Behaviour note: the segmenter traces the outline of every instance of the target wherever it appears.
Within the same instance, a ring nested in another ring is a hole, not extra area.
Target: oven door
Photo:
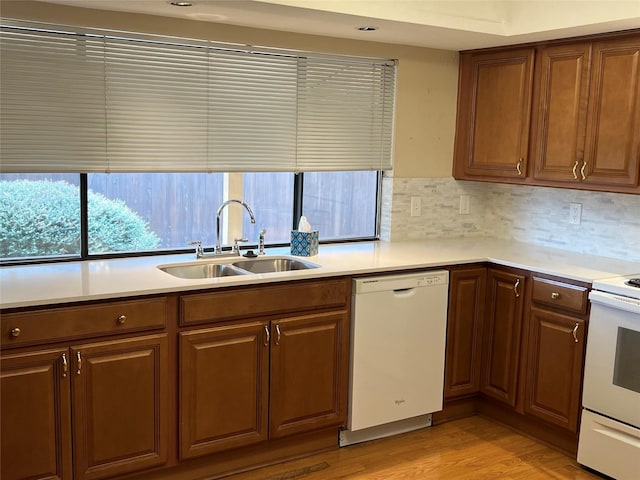
[[[640,429],[640,300],[597,291],[590,292],[591,307],[588,334],[583,393],[583,406],[590,410],[633,426]]]

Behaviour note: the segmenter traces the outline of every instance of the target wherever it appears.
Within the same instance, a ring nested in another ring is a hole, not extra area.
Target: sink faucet
[[[231,199],[226,201],[221,204],[217,211],[216,218],[216,244],[214,252],[216,254],[221,254],[222,251],[221,246],[221,237],[220,233],[221,215],[223,209],[227,206],[232,203],[236,203],[242,205],[247,211],[250,217],[252,225],[256,223],[254,215],[250,207],[244,202],[240,200],[235,199]]]

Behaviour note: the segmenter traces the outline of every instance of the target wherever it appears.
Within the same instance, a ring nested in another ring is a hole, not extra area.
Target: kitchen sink
[[[279,257],[275,258],[262,258],[242,260],[234,262],[232,265],[249,272],[258,274],[263,273],[282,272],[318,268],[321,266],[314,263],[297,259],[286,257]]]
[[[259,274],[311,269],[320,267],[320,265],[308,261],[287,257],[261,257],[257,258],[235,260],[227,258],[223,260],[227,263],[222,263],[217,259],[212,262],[202,262],[200,259],[190,263],[166,265],[157,266],[157,268],[176,277],[187,279],[198,279],[215,278],[242,275]]]
[[[210,263],[193,263],[193,264],[161,266],[157,268],[176,277],[188,279],[195,279],[214,278],[230,276],[243,275],[250,273],[228,264]]]

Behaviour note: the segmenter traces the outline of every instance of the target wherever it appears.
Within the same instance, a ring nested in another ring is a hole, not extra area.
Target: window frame
[[[152,250],[148,251],[120,252],[93,254],[89,253],[89,240],[88,233],[89,229],[88,206],[88,173],[79,173],[80,229],[80,253],[76,255],[66,255],[62,257],[47,256],[15,259],[8,259],[0,258],[0,267],[11,266],[30,265],[98,260],[152,256],[161,256],[190,253],[194,249],[189,247]],[[378,241],[380,237],[381,205],[382,181],[383,171],[376,171],[376,188],[375,231],[373,236],[341,238],[335,238],[328,240],[321,240],[319,244],[353,243],[367,241]],[[297,228],[297,222],[303,211],[304,172],[292,172],[294,179],[292,195],[293,195],[292,230]],[[272,243],[267,241],[267,248],[287,247],[289,242],[276,242]],[[250,242],[243,245],[242,249],[256,249],[258,245]],[[205,246],[207,252],[212,251],[212,245]],[[224,251],[230,250],[231,246],[224,246]]]

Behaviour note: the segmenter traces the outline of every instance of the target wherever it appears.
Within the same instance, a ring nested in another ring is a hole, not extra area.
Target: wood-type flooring
[[[605,478],[580,466],[574,459],[541,443],[513,431],[487,418],[475,416],[392,437],[350,446],[293,461],[227,477],[228,480],[430,480],[535,480],[539,479],[566,480],[601,480]]]

